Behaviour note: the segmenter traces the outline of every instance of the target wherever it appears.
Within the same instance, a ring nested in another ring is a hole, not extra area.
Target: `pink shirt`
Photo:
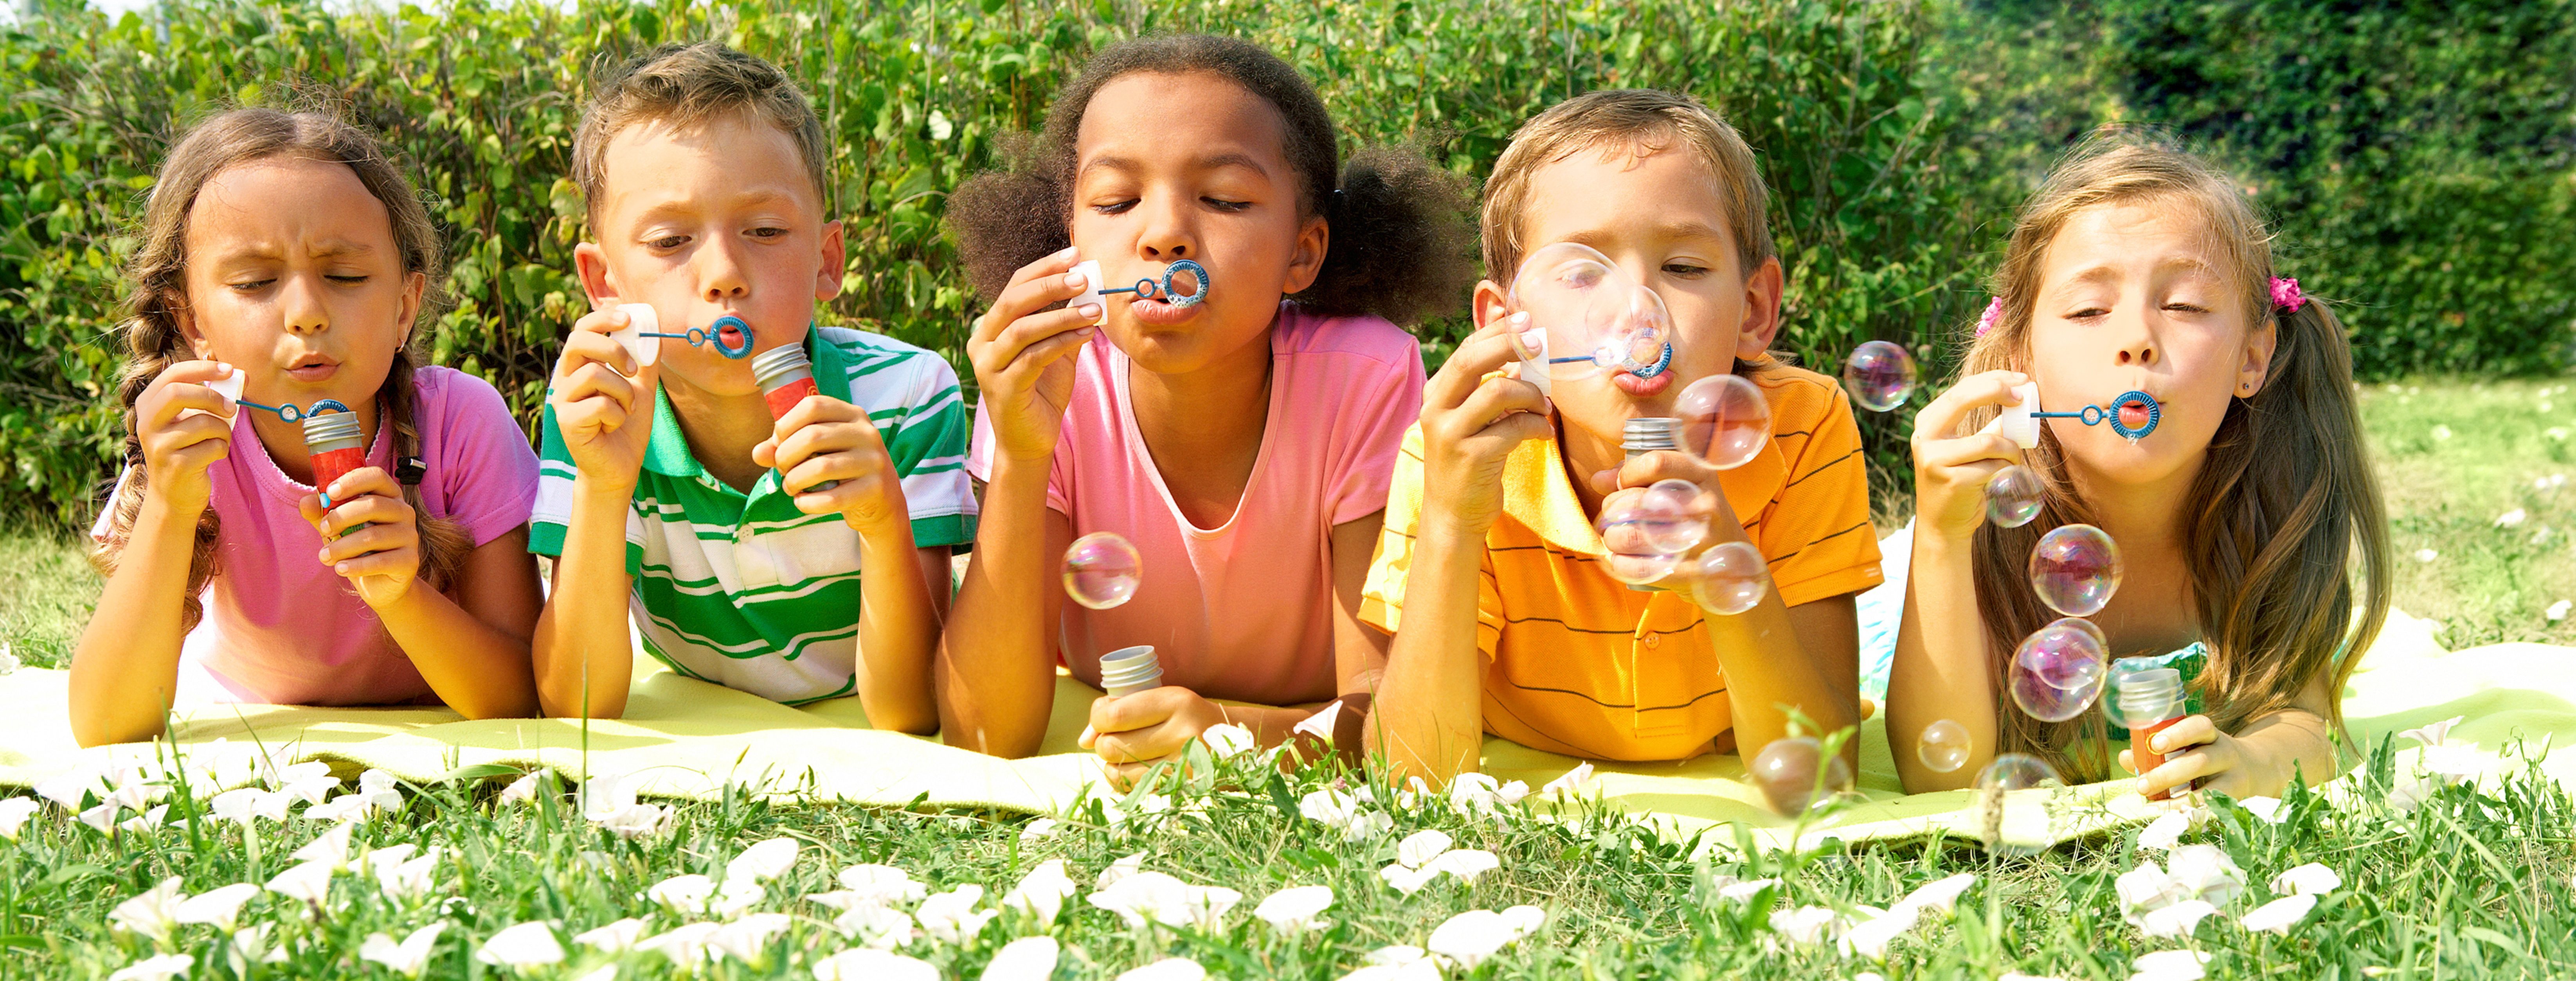
[[[1418,342],[1383,318],[1321,318],[1284,301],[1271,333],[1273,372],[1265,438],[1236,513],[1218,528],[1195,528],[1176,506],[1134,422],[1128,384],[1129,358],[1098,333],[1077,357],[1076,381],[1049,480],[1048,506],[1068,517],[1075,535],[1112,531],[1134,544],[1142,560],[1141,584],[1131,601],[1105,611],[1064,602],[1060,639],[1074,676],[1097,687],[1101,654],[1136,644],[1156,645],[1164,681],[1212,697],[1279,706],[1320,701],[1335,696],[1330,539],[1332,527],[1382,511],[1405,430],[1419,416],[1424,375]],[[979,406],[967,468],[977,479],[990,479],[990,424]]]
[[[262,445],[245,410],[238,413],[229,455],[211,466],[212,508],[221,517],[215,570],[202,596],[206,615],[182,642],[178,695],[181,700],[313,705],[372,705],[438,701],[424,680],[348,582],[315,559],[323,544],[318,532],[301,517],[296,502],[314,489],[285,476]],[[527,523],[537,486],[538,460],[497,391],[485,381],[445,367],[426,367],[414,372],[419,446],[427,471],[419,490],[424,511],[462,524],[478,547]],[[390,428],[380,426],[367,462],[393,473],[395,463]],[[94,538],[106,537],[110,514],[103,512],[91,531]]]

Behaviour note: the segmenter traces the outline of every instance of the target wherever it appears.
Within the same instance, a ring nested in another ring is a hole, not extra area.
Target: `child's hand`
[[[753,449],[754,463],[781,471],[781,488],[794,496],[798,510],[808,514],[841,513],[849,526],[865,535],[908,526],[909,514],[898,474],[876,428],[862,410],[848,402],[827,396],[809,395],[775,423],[772,436]],[[839,481],[828,490],[804,491],[824,481]]]
[[[1227,721],[1221,708],[1189,689],[1177,686],[1165,686],[1120,697],[1104,697],[1092,703],[1090,723],[1078,744],[1097,753],[1107,768],[1114,784],[1123,790],[1149,771],[1153,765],[1182,752],[1208,728]]]
[[[1602,513],[1606,514],[1625,506],[1661,480],[1678,479],[1698,486],[1700,491],[1685,509],[1685,516],[1709,522],[1709,533],[1702,545],[1745,539],[1743,526],[1725,496],[1720,482],[1723,471],[1685,452],[1666,450],[1647,453],[1626,460],[1619,468],[1595,472],[1590,481],[1596,492],[1603,494]],[[1645,543],[1642,530],[1627,526],[1613,526],[1602,533],[1612,563],[1624,556],[1658,556],[1657,549]],[[1688,567],[1676,566],[1676,575]]]
[[[977,322],[967,347],[1000,456],[1022,461],[1044,460],[1053,456],[1074,382],[1075,362],[1070,358],[1091,338],[1102,309],[1094,302],[1064,309],[1046,309],[1084,294],[1082,277],[1070,274],[1076,259],[1076,251],[1069,248],[1020,268],[992,306]]]
[[[372,607],[381,609],[404,597],[412,586],[422,561],[416,513],[403,498],[399,484],[382,468],[369,466],[352,471],[322,490],[337,507],[325,510],[322,493],[305,495],[298,503],[304,519],[313,524],[325,541],[318,560],[352,582],[360,597]]]
[[[232,367],[218,362],[198,360],[175,363],[162,371],[139,397],[134,408],[137,435],[145,460],[147,490],[177,513],[185,516],[202,512],[212,497],[208,467],[228,456],[234,409],[207,383],[228,377]]]
[[[1423,522],[1448,521],[1456,533],[1480,535],[1498,518],[1503,504],[1499,477],[1510,453],[1522,442],[1550,436],[1552,404],[1534,384],[1500,372],[1543,342],[1542,330],[1530,327],[1526,313],[1496,319],[1461,342],[1437,373],[1426,382],[1420,420],[1423,440],[1425,493]]]
[[[2219,730],[2207,715],[2193,715],[2171,724],[2150,737],[2150,751],[2165,754],[2162,764],[2142,775],[2137,786],[2140,794],[2152,797],[2163,791],[2213,790],[2238,798],[2270,792],[2257,785],[2259,774],[2251,762],[2247,743]],[[2136,772],[2133,751],[2123,749],[2119,761],[2124,768]]]
[[[1932,534],[1954,541],[1965,540],[1985,519],[1984,487],[1995,472],[2023,461],[2019,447],[1992,425],[1967,436],[1953,436],[1966,414],[1980,407],[2019,404],[2010,389],[2029,380],[2023,373],[1998,370],[1966,377],[1918,413],[1910,443],[1915,464],[1916,534]]]
[[[612,308],[582,316],[567,339],[549,386],[548,403],[554,409],[559,430],[580,474],[604,487],[631,490],[638,477],[651,432],[659,365],[640,366],[609,333],[628,326],[628,314]]]

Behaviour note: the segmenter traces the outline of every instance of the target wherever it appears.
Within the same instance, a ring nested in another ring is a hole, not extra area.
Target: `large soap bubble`
[[[1733,615],[1744,613],[1760,603],[1769,588],[1767,565],[1757,548],[1742,540],[1714,545],[1695,559],[1691,584],[1692,596],[1699,605],[1715,613]]]
[[[2032,521],[2041,511],[2045,496],[2045,484],[2035,471],[2025,465],[2013,464],[1999,470],[1988,479],[1985,489],[1987,519],[1999,527],[2018,527]]]
[[[2008,686],[2015,704],[2026,714],[2046,722],[2063,722],[2085,712],[2103,691],[2108,656],[2097,630],[2083,620],[2068,618],[2050,623],[2026,638],[2017,648]]]
[[[1674,412],[1681,421],[1681,443],[1685,450],[1720,470],[1736,468],[1754,459],[1768,442],[1772,433],[1772,415],[1767,401],[1757,386],[1740,376],[1725,374],[1703,378],[1686,387],[1675,400]]]
[[[1854,403],[1869,411],[1886,412],[1902,406],[1909,398],[1917,384],[1917,369],[1913,359],[1902,346],[1886,341],[1873,340],[1859,345],[1849,357],[1842,373],[1843,384]]]
[[[1547,379],[1574,380],[1622,370],[1650,376],[1669,368],[1670,317],[1658,293],[1636,282],[1600,252],[1576,243],[1558,242],[1534,250],[1521,264],[1506,300],[1508,314],[1529,314],[1530,326],[1544,330],[1543,350],[1522,352],[1529,363],[1523,374],[1544,386]]]
[[[1852,788],[1852,778],[1848,765],[1838,756],[1826,756],[1818,739],[1801,736],[1776,740],[1763,747],[1748,766],[1748,775],[1775,812],[1789,816],[1801,814],[1818,802],[1830,800]]]
[[[2027,567],[2033,589],[2044,604],[2068,617],[2088,617],[2102,610],[2116,592],[2124,572],[2120,551],[2108,534],[2092,525],[2074,524],[2055,528],[2042,537],[2033,550]]]
[[[1978,797],[1979,835],[1990,852],[2007,855],[2029,855],[2050,847],[2057,839],[2057,811],[2049,788],[2064,786],[2062,778],[2048,763],[2023,753],[2002,753],[1979,772],[1974,784]]]
[[[1103,531],[1085,535],[1075,541],[1065,554],[1062,575],[1067,596],[1085,607],[1097,610],[1119,606],[1133,597],[1141,581],[1141,558],[1134,546],[1117,534]]]
[[[1962,725],[1952,720],[1943,719],[1936,721],[1925,727],[1917,743],[1917,758],[1927,769],[1942,773],[1954,772],[1962,767],[1972,754],[1968,733]]]

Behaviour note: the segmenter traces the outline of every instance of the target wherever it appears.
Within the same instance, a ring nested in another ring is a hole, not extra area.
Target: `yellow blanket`
[[[649,668],[636,679],[625,720],[590,722],[586,737],[581,723],[559,719],[468,722],[443,709],[338,709],[246,705],[200,706],[179,712],[173,741],[196,749],[221,738],[230,752],[260,747],[275,757],[328,760],[343,776],[371,766],[420,783],[476,763],[551,768],[568,775],[634,773],[648,796],[709,800],[731,785],[779,799],[1051,813],[1085,794],[1107,792],[1093,761],[1073,745],[1096,691],[1062,678],[1044,755],[1012,762],[944,746],[933,740],[869,730],[855,698],[796,708]],[[2393,732],[2465,715],[2451,737],[2494,752],[2519,739],[2531,747],[2576,741],[2576,650],[2528,643],[2443,652],[2424,621],[2396,613],[2377,645],[2366,655],[2344,696],[2348,726],[2365,746]],[[1780,844],[1791,829],[1765,809],[1738,756],[1722,755],[1669,764],[1599,764],[1585,795],[1652,818],[1680,835],[1728,822],[1746,822],[1766,844]],[[63,672],[27,670],[0,679],[0,787],[32,785],[60,772],[151,752],[146,745],[79,750],[68,734]],[[1976,834],[1968,792],[1901,795],[1880,719],[1862,730],[1860,788],[1867,799],[1810,834],[1858,839]],[[2060,791],[2059,811],[2075,815],[2052,830],[2061,840],[2144,819],[2157,812],[2120,781]],[[1542,787],[1580,761],[1489,739],[1484,768],[1498,779]],[[2559,752],[2542,764],[2552,778],[2576,788],[2576,758]],[[2401,739],[2400,768],[2414,756],[2412,743]]]

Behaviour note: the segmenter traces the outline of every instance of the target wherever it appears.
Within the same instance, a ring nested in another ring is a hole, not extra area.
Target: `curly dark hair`
[[[1087,107],[1102,86],[1131,73],[1182,74],[1204,72],[1222,76],[1277,107],[1286,122],[1285,156],[1302,178],[1301,214],[1324,216],[1333,231],[1324,264],[1310,287],[1289,297],[1308,310],[1329,316],[1371,314],[1408,326],[1458,307],[1475,278],[1461,183],[1413,148],[1385,146],[1360,149],[1342,166],[1332,121],[1311,84],[1277,56],[1247,41],[1211,35],[1169,35],[1132,39],[1102,50],[1055,100],[1040,135],[1020,137],[1006,155],[1015,162],[1010,170],[980,174],[955,190],[946,218],[959,243],[971,284],[990,303],[1017,269],[1069,245],[1074,147]]]

